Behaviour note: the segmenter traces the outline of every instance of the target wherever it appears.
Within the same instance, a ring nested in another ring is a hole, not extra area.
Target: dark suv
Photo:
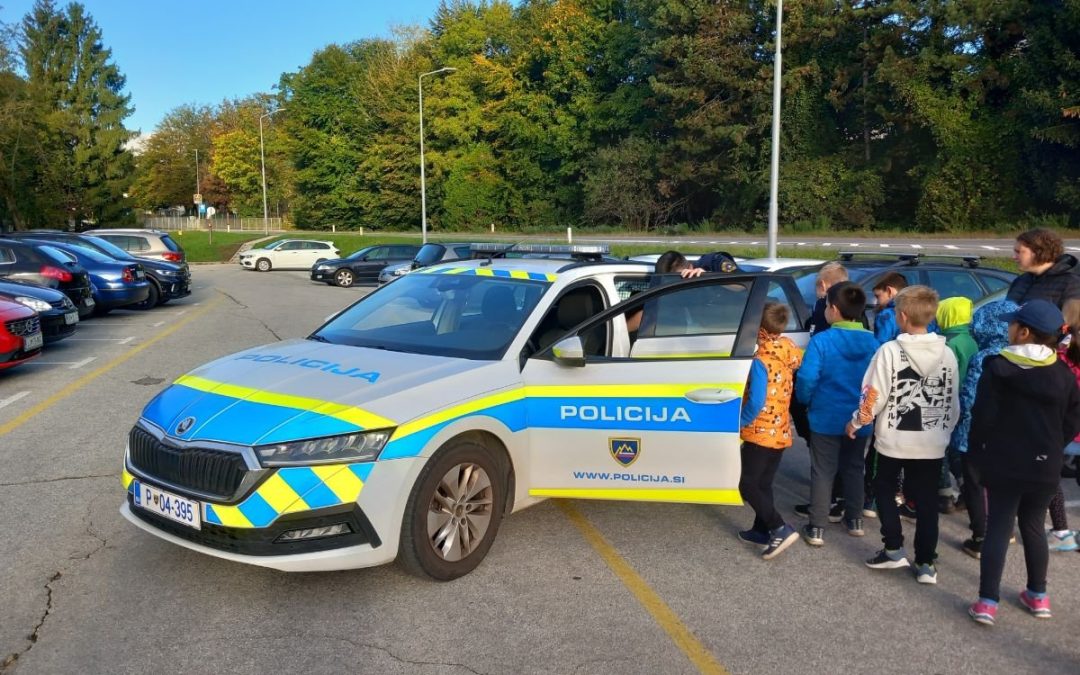
[[[0,276],[13,280],[32,283],[58,290],[66,294],[78,310],[80,317],[89,316],[95,308],[89,276],[85,269],[58,250],[45,244],[40,244],[8,239],[0,239]]]

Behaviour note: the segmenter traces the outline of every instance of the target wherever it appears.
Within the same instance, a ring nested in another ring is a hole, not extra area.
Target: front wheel
[[[475,442],[462,440],[454,442],[440,450],[423,469],[412,491],[403,517],[399,558],[406,570],[419,576],[426,576],[442,581],[449,581],[469,573],[481,563],[492,545],[502,519],[507,496],[507,471],[491,450]]]
[[[256,265],[256,269],[261,272],[267,272],[271,270],[272,266],[270,260],[265,258],[262,258],[257,261]]]
[[[347,269],[340,269],[335,275],[335,281],[338,286],[343,287],[349,287],[353,285],[355,279],[353,273]]]

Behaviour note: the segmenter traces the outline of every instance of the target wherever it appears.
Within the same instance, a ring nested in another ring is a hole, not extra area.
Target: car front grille
[[[19,337],[25,337],[41,332],[39,316],[35,316],[25,319],[9,321],[4,324],[8,332]]]
[[[142,428],[136,427],[131,430],[129,438],[129,457],[133,468],[150,478],[156,478],[170,485],[191,490],[225,501],[234,499],[247,471],[246,463],[240,454],[222,450],[194,447],[179,447],[160,440]]]

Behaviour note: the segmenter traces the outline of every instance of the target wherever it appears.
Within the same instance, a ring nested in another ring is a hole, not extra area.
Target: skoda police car
[[[708,274],[692,280],[654,277],[652,265],[545,258],[496,258],[452,262],[424,268],[374,291],[335,316],[307,337],[265,345],[217,359],[179,378],[147,404],[129,436],[121,479],[128,493],[121,513],[141,529],[181,546],[225,559],[290,571],[339,570],[399,561],[410,571],[445,581],[468,573],[485,557],[505,515],[548,497],[740,505],[739,411],[763,308],[768,300],[784,301],[793,309],[790,335],[804,345],[807,309],[791,277],[767,273]]]

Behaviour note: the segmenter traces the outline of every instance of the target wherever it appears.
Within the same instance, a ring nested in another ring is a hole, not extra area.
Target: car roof
[[[168,234],[166,231],[142,228],[93,228],[84,232],[89,233],[130,233],[151,234],[164,235]]]
[[[598,271],[611,272],[652,272],[652,264],[627,261],[611,262],[603,261],[575,261],[565,258],[493,258],[489,259],[466,259],[442,262],[417,270],[424,273],[437,273],[442,270],[459,269],[465,270],[484,269],[512,272],[517,271],[548,275],[570,275],[574,278],[589,277]]]

